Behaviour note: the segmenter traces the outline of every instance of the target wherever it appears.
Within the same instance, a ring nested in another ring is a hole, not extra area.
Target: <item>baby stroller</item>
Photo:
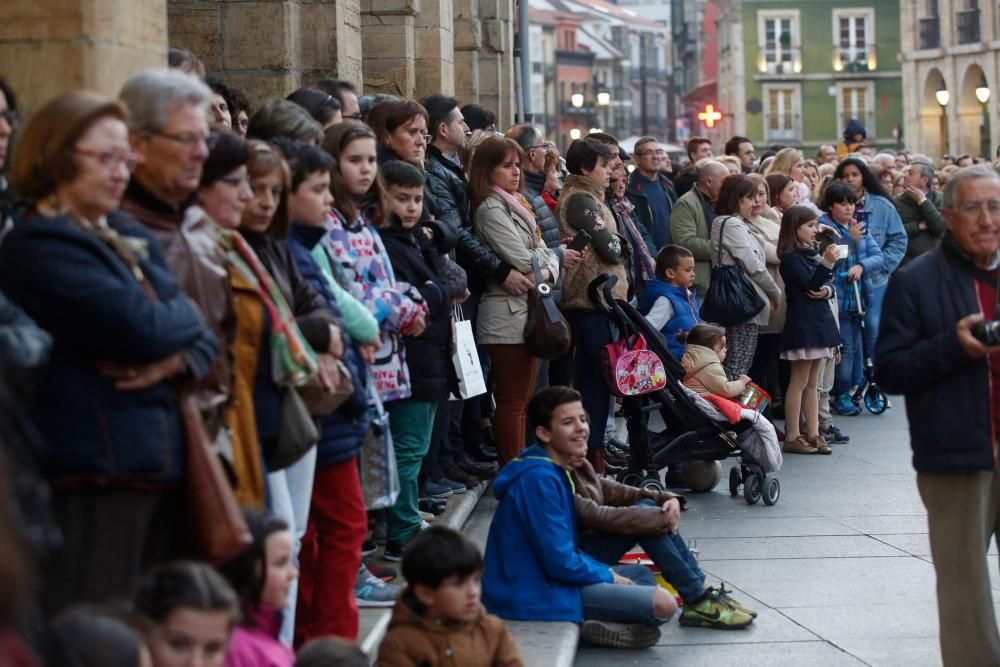
[[[851,282],[857,308],[852,314],[861,333],[861,338],[863,361],[863,379],[854,392],[851,398],[853,403],[860,407],[863,401],[865,407],[872,415],[880,415],[885,412],[888,406],[888,398],[875,382],[875,370],[870,348],[870,344],[866,329],[865,316],[866,312],[865,303],[862,297],[861,280]]]
[[[685,372],[683,366],[672,356],[661,333],[650,325],[643,315],[627,302],[613,297],[612,288],[618,279],[603,273],[589,285],[589,298],[619,329],[623,338],[638,333],[645,338],[648,349],[660,357],[666,372],[666,387],[650,394],[622,397],[622,411],[626,422],[629,448],[626,468],[616,476],[619,482],[633,486],[661,490],[665,488],[660,472],[664,467],[699,462],[713,462],[735,457],[738,464],[730,472],[730,493],[736,496],[742,482],[745,501],[755,505],[762,497],[766,505],[775,505],[780,495],[780,481],[774,477],[768,477],[760,462],[740,445],[743,436],[748,434],[751,424],[741,421],[735,424],[715,421],[702,411],[681,385]],[[658,433],[649,430],[649,415],[659,411],[666,428]],[[711,485],[697,490],[708,491],[719,482],[716,478]]]

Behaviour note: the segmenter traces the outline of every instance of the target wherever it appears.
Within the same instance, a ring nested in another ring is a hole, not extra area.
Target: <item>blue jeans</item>
[[[595,620],[628,624],[661,625],[670,619],[658,618],[654,612],[653,596],[657,588],[655,577],[644,565],[626,565],[613,567],[616,573],[633,581],[635,586],[607,583],[594,584],[582,587],[583,615],[585,620]]]
[[[602,353],[603,346],[613,341],[610,331],[610,323],[607,317],[601,313],[589,312],[571,312],[567,315],[574,332],[575,348],[573,386],[581,393],[583,406],[588,415],[591,428],[588,444],[588,449],[603,449],[605,442],[605,427],[608,419],[611,393],[605,381],[603,370]]]
[[[702,596],[705,586],[705,574],[701,571],[696,559],[680,535],[638,535],[591,532],[580,539],[580,548],[596,560],[611,565],[615,564],[638,543],[658,568],[666,580],[673,585],[684,600],[694,600]],[[655,502],[649,498],[637,501],[636,506],[656,506]]]
[[[881,315],[885,294],[887,290],[887,284],[880,287],[867,287],[866,291],[867,305],[865,320],[868,345],[873,361],[875,361],[875,348],[878,338]]]
[[[841,361],[836,367],[834,384],[831,398],[835,398],[850,390],[852,386],[860,384],[863,380],[863,353],[859,323],[852,313],[841,312],[839,316],[841,336],[843,341],[841,353]]]

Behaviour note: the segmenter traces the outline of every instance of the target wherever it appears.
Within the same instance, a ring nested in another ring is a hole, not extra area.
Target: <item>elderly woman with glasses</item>
[[[177,555],[177,537],[184,518],[178,491],[185,478],[181,428],[176,407],[176,386],[197,381],[208,373],[218,349],[215,337],[190,299],[179,290],[155,235],[117,212],[137,157],[129,143],[124,105],[91,93],[77,92],[62,95],[38,111],[25,129],[12,163],[12,186],[31,205],[22,223],[17,223],[0,248],[0,288],[54,337],[51,362],[42,375],[30,410],[49,447],[40,464],[53,492],[52,507],[65,539],[46,582],[45,601],[51,613],[70,603],[128,596],[146,568]]]

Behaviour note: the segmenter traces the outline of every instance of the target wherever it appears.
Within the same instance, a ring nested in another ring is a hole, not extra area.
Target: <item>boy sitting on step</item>
[[[418,533],[408,545],[402,563],[402,571],[408,585],[396,603],[387,634],[380,647],[378,664],[383,667],[458,665],[473,667],[521,667],[523,663],[517,646],[504,623],[499,617],[486,613],[480,601],[483,561],[477,546],[460,533],[443,526],[433,526]]]

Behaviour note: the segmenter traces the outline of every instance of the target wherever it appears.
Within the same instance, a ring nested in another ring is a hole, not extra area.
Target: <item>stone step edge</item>
[[[449,499],[448,511],[435,520],[435,524],[443,525],[458,530],[462,528],[489,486],[489,482],[483,480],[477,486]],[[361,609],[361,613],[377,615],[377,619],[365,636],[358,638],[358,645],[369,659],[370,663],[374,665],[377,658],[378,648],[387,631],[392,612],[391,608]],[[458,502],[451,502],[452,498]]]

